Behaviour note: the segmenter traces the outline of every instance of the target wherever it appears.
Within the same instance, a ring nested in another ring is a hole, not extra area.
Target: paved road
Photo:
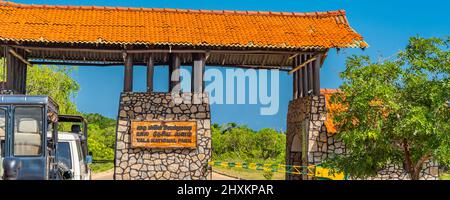
[[[113,180],[113,170],[108,170],[108,171],[97,173],[92,175],[92,180]],[[212,175],[212,180],[238,180],[238,179],[213,172]]]
[[[98,173],[94,173],[91,178],[93,179],[91,180],[113,180],[113,175],[114,173],[112,169],[110,170]]]
[[[239,180],[239,179],[232,177],[217,173],[213,171],[212,174],[212,180]]]

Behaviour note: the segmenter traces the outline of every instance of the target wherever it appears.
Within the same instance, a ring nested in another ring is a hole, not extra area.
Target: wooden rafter
[[[318,56],[318,54],[315,55],[304,62],[297,66],[293,69],[288,72],[288,74],[291,74],[306,66],[308,64],[316,60]]]
[[[11,48],[10,50],[9,48],[9,53],[25,64],[28,66],[34,66],[24,58],[14,50]]]

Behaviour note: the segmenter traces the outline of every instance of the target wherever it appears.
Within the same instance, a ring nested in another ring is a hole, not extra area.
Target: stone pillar
[[[208,162],[210,161],[211,151],[210,109],[207,94],[203,94],[203,102],[196,104],[192,103],[192,93],[182,93],[180,97],[173,98],[171,93],[147,93],[125,92],[120,95],[119,115],[118,119],[116,141],[115,168],[114,178],[117,180],[166,180],[170,179],[193,180],[204,180],[209,179]],[[157,121],[166,120],[189,121],[195,120],[197,123],[197,148],[193,149],[182,148],[166,149],[131,148],[130,137],[130,125],[132,120],[137,121]]]
[[[306,109],[305,102],[302,101],[305,99],[300,97],[289,102],[287,118],[286,143],[286,165],[297,165],[302,166],[302,148],[301,143],[302,125],[301,127],[302,121],[306,119]],[[289,173],[285,173],[286,180],[300,180],[303,178],[299,175],[296,175]]]
[[[295,165],[306,166],[320,163],[323,156],[323,154],[319,152],[326,147],[326,140],[322,143],[321,133],[324,129],[324,123],[326,119],[325,100],[325,96],[322,95],[318,96],[309,96],[303,97],[290,101],[288,109],[287,121],[286,146],[286,161],[287,165]],[[286,179],[291,180],[297,180],[310,179],[311,177],[286,173]]]

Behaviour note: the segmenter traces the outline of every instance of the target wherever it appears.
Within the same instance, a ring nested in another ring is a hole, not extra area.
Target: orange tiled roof
[[[363,40],[362,36],[355,32],[349,25],[346,18],[345,11],[338,11],[307,13],[264,12],[238,11],[218,11],[141,8],[97,7],[30,5],[4,2],[0,2],[0,41],[21,41],[67,43],[108,44],[178,45],[197,46],[211,46],[299,49],[310,48],[338,48],[355,47],[364,48],[368,46]]]
[[[321,89],[321,95],[322,93],[325,97],[325,103],[327,111],[327,117],[325,122],[325,126],[327,130],[328,133],[333,134],[337,133],[337,130],[336,125],[333,120],[333,113],[337,112],[342,111],[342,105],[338,104],[334,104],[330,102],[331,96],[336,93],[340,92],[340,90],[338,89]]]

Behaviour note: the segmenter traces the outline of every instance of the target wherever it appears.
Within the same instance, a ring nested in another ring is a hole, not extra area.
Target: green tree
[[[84,114],[85,119],[88,123],[88,142],[90,150],[93,152],[93,156],[94,160],[114,160],[114,155],[115,135],[116,121],[112,119],[103,116],[99,114]]]
[[[345,171],[354,177],[363,178],[374,175],[380,170],[390,164],[395,164],[404,167],[412,179],[419,179],[420,173],[426,161],[431,160],[438,161],[441,165],[450,166],[450,110],[448,104],[450,96],[450,67],[449,38],[444,39],[434,38],[426,39],[418,37],[412,37],[404,51],[400,52],[394,60],[373,63],[368,56],[354,56],[347,59],[345,71],[340,74],[344,82],[341,87],[342,94],[336,95],[332,100],[343,105],[346,111],[337,113],[335,119],[339,127],[339,136],[344,142],[348,151],[347,154],[328,161],[328,163],[335,165],[339,171]]]
[[[51,97],[59,106],[59,112],[62,114],[78,114],[77,109],[75,104],[72,100],[76,95],[80,88],[78,83],[74,79],[69,76],[71,69],[66,67],[62,67],[41,65],[37,65],[32,67],[28,67],[27,72],[27,81],[26,86],[27,94],[32,95],[47,95]],[[3,82],[4,76],[4,72],[5,68],[3,66],[4,64],[3,59],[0,63],[0,76]]]
[[[67,114],[80,115],[73,100],[79,90],[80,86],[74,79],[70,77],[71,68],[54,66],[36,65],[27,69],[27,94],[32,95],[49,95],[59,106],[59,110],[60,114]],[[116,121],[98,114],[85,114],[84,116],[88,122],[88,143],[90,151],[93,152],[94,160],[114,160],[115,131]],[[0,60],[0,80],[3,81],[5,76],[4,71],[4,60]],[[60,124],[59,130],[67,130],[71,127],[69,123]]]
[[[256,139],[256,147],[260,152],[260,157],[264,159],[277,158],[280,154],[284,155],[285,147],[285,135],[274,130],[269,128],[265,128],[258,131]]]
[[[284,162],[285,150],[285,134],[281,133],[269,128],[262,129],[259,131],[255,131],[245,126],[232,123],[221,125],[214,124],[211,126],[212,136],[213,159],[219,161],[229,161],[233,162],[236,161],[240,162],[244,161],[249,162],[261,162],[265,163],[269,162],[280,163]]]

